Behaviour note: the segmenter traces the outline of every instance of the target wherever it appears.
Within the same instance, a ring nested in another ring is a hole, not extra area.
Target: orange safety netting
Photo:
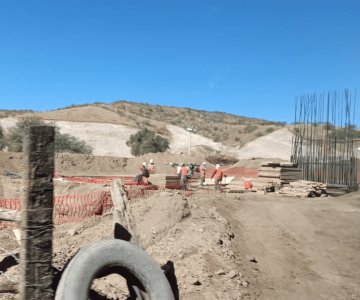
[[[103,214],[110,211],[113,206],[110,191],[97,191],[93,193],[58,196],[54,196],[54,205],[53,212],[54,224],[60,224],[68,222],[81,221],[92,216]],[[20,199],[0,199],[0,207],[13,210],[20,210]],[[0,222],[0,229],[14,226],[9,222]]]

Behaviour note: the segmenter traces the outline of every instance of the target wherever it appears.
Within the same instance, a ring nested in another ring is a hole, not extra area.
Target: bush
[[[7,134],[6,135],[6,145],[8,146],[8,150],[12,152],[21,152],[22,150],[22,146],[23,138],[27,130],[30,126],[45,125],[44,121],[39,118],[35,117],[24,117],[18,121],[14,127],[10,128]]]
[[[2,150],[5,146],[5,139],[3,129],[1,125],[0,126],[0,150]]]
[[[169,147],[169,143],[167,139],[155,134],[154,132],[149,130],[145,128],[130,136],[130,139],[126,143],[131,149],[131,153],[135,156],[139,156],[144,154],[149,153],[165,152]]]
[[[83,141],[69,134],[61,134],[60,129],[57,125],[51,124],[47,124],[41,119],[37,117],[24,117],[18,121],[14,127],[10,128],[5,138],[6,146],[8,146],[8,150],[14,152],[22,152],[22,144],[23,138],[27,131],[30,126],[45,125],[51,125],[55,127],[55,152],[66,152],[82,154],[92,154],[93,149]]]
[[[248,125],[244,128],[244,132],[246,133],[250,133],[256,130],[257,128],[258,130],[258,126],[254,125]]]
[[[216,164],[226,165],[230,165],[234,164],[239,161],[238,160],[237,158],[230,156],[226,156],[222,154],[214,154],[216,155],[211,155],[207,157],[206,156],[206,161],[207,161],[215,165]]]
[[[266,129],[267,134],[268,133],[272,133],[274,130],[274,128],[272,127],[270,127]]]
[[[93,150],[93,148],[85,143],[85,142],[69,134],[61,134],[57,132],[55,136],[55,151],[58,152],[65,152],[83,154],[92,154]]]

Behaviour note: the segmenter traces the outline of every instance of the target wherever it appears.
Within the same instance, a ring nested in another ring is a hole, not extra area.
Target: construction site
[[[169,123],[160,111],[169,116],[171,108],[123,103],[88,105],[39,113],[31,112],[13,113],[1,116],[0,123],[6,134],[22,117],[30,115],[42,119],[47,125],[29,127],[21,153],[4,148],[0,156],[0,299],[82,299],[231,299],[235,300],[246,299],[360,299],[360,191],[360,140],[356,136],[358,130],[354,127],[356,99],[349,91],[340,94],[330,93],[305,95],[297,98],[294,123],[290,125],[268,123],[255,120],[233,119],[223,123],[224,140],[212,140],[213,131],[195,131],[202,123],[193,126]],[[128,139],[144,126],[170,141],[165,152],[132,155]],[[92,154],[55,153],[54,123],[65,134],[71,134],[92,146]],[[206,120],[214,115],[188,111],[189,119]],[[148,168],[152,163],[153,168],[144,181],[141,177],[141,166]],[[150,109],[159,118],[153,120],[144,112]],[[218,186],[216,182],[216,170],[222,170]],[[225,134],[239,132],[236,138]],[[182,180],[182,175],[186,176],[186,184]]]

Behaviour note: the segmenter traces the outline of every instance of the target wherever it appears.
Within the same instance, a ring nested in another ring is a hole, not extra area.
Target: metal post
[[[189,131],[189,156],[191,156],[191,131]]]
[[[53,275],[52,270],[52,244],[53,222],[53,184],[54,162],[54,128],[50,126],[34,126],[29,128],[28,133],[24,139],[24,193],[21,203],[22,214],[21,227],[21,241],[20,262],[21,266],[19,290],[21,300],[28,300],[43,299],[41,300],[53,299],[54,293],[52,286]]]
[[[191,128],[187,128],[187,129],[189,132],[189,144],[188,155],[191,156],[191,133],[196,131],[194,130],[196,129]]]

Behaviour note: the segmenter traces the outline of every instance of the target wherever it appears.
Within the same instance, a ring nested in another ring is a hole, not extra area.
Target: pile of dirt
[[[228,220],[220,214],[214,203],[214,199],[210,200],[207,193],[199,193],[188,200],[183,198],[181,194],[174,192],[160,194],[131,205],[131,211],[136,221],[138,231],[146,251],[161,265],[171,260],[174,264],[180,293],[180,299],[254,299],[256,291],[250,283],[255,279],[253,271],[248,273],[239,252],[233,245],[233,240],[239,238],[234,232]],[[79,249],[96,240],[111,238],[113,225],[112,214],[90,218],[80,223],[71,223],[55,226],[54,237],[54,247],[53,266],[60,270]],[[125,299],[125,292],[114,288],[119,280],[117,276],[111,275],[96,281],[94,287],[98,293],[105,295],[110,299]],[[0,282],[6,280],[17,281],[19,274],[19,266],[14,266],[0,276]],[[18,246],[16,243],[7,243],[8,251],[16,251]],[[0,231],[1,237],[12,234],[8,229]]]

